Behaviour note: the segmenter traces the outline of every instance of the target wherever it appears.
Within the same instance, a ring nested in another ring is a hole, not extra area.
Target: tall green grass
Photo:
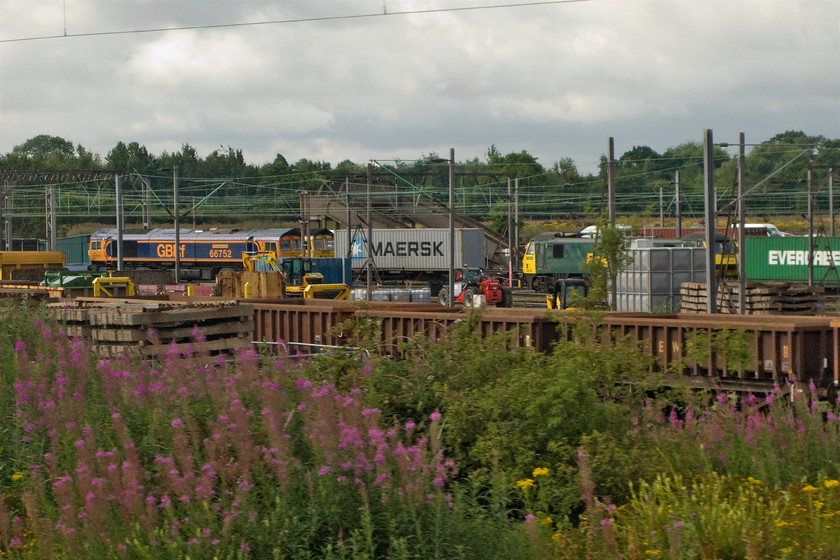
[[[40,310],[6,306],[0,346],[0,556],[14,558],[274,558],[352,559],[791,558],[840,557],[840,424],[836,404],[785,398],[786,386],[767,396],[668,394],[651,375],[648,360],[631,344],[619,340],[611,351],[599,345],[602,333],[584,327],[548,355],[512,346],[506,334],[481,339],[468,320],[434,343],[419,337],[404,346],[406,359],[327,357],[305,362],[247,351],[228,359],[209,356],[197,331],[191,354],[160,346],[157,360],[97,359],[81,341],[70,339]]]

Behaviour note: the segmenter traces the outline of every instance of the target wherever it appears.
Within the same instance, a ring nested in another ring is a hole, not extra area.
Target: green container
[[[90,264],[90,260],[88,251],[89,245],[90,235],[80,235],[68,237],[60,238],[56,240],[56,250],[66,253],[66,263],[71,264]]]
[[[748,281],[789,281],[807,283],[809,276],[809,265],[810,259],[809,237],[745,237],[745,273]],[[840,237],[813,237],[813,279],[815,285],[840,285]]]
[[[108,277],[108,272],[72,272],[62,271],[60,272],[46,272],[42,285],[53,287],[89,287],[93,285],[93,280],[98,277]]]

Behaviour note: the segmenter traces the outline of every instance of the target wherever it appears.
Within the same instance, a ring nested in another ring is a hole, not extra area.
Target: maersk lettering
[[[411,241],[407,242],[403,241],[399,241],[395,243],[389,241],[384,244],[384,248],[382,242],[374,243],[373,256],[397,256],[401,257],[412,256],[420,256],[424,257],[435,256],[444,256],[443,249],[443,241],[437,242],[424,241],[422,242]]]

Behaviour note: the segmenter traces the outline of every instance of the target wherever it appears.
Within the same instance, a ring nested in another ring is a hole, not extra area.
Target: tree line
[[[337,188],[347,180],[360,185],[367,182],[367,165],[345,160],[335,164],[303,158],[292,164],[280,153],[270,162],[257,164],[246,161],[241,149],[223,146],[202,157],[195,148],[185,142],[178,151],[153,154],[141,142],[119,142],[103,156],[61,137],[39,134],[0,156],[0,170],[118,170],[142,176],[155,189],[166,191],[172,185],[172,169],[177,167],[193,197],[266,197],[268,192],[291,220],[297,208],[297,191],[304,190],[314,192],[324,187]],[[508,211],[507,179],[518,180],[521,218],[557,220],[583,218],[602,213],[606,202],[607,157],[602,155],[597,173],[580,173],[574,161],[566,156],[546,166],[525,150],[503,154],[492,144],[482,158],[455,162],[458,210],[480,220],[494,220]],[[840,140],[808,135],[801,131],[785,131],[750,148],[745,162],[747,187],[761,183],[761,196],[750,202],[757,213],[769,215],[799,213],[807,206],[807,199],[803,197],[808,165],[814,167],[817,181],[824,179],[828,165],[840,167]],[[703,145],[699,142],[686,142],[660,153],[645,145],[636,146],[617,157],[615,164],[618,215],[659,215],[660,192],[666,192],[666,204],[672,206],[675,176],[678,171],[684,199],[684,216],[702,208],[703,176]],[[375,182],[446,200],[448,187],[448,168],[434,152],[410,161],[395,161],[376,165],[372,171]],[[737,178],[737,148],[715,145],[713,155],[719,200],[734,192]],[[810,152],[768,179],[766,178],[808,148]]]

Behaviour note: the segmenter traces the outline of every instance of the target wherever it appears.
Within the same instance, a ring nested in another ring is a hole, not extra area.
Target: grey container
[[[616,278],[616,309],[620,311],[641,312],[669,312],[679,310],[681,302],[680,287],[683,282],[706,282],[705,248],[670,247],[654,248],[629,248],[628,255],[633,259]]]
[[[415,288],[410,290],[411,302],[422,303],[429,303],[431,300],[431,293],[430,289],[426,288],[425,289],[421,288],[419,289]]]
[[[391,301],[391,290],[387,289],[378,289],[371,292],[371,301]]]
[[[418,228],[416,229],[375,229],[372,233],[372,251],[368,250],[368,244],[365,239],[365,232],[356,232],[348,242],[348,232],[344,230],[335,230],[335,247],[336,255],[348,255],[348,246],[352,247],[352,267],[357,270],[366,266],[367,258],[371,256],[375,270],[383,271],[441,272],[449,270],[450,263],[449,228]],[[485,267],[491,255],[487,255],[484,233],[481,229],[455,229],[454,262],[455,267],[466,265],[472,267]]]
[[[411,291],[408,289],[391,289],[391,297],[390,301],[395,302],[411,302]]]

